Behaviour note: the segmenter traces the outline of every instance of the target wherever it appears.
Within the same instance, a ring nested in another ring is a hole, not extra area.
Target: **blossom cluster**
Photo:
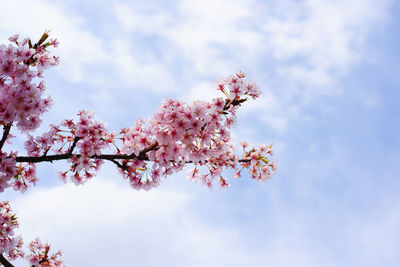
[[[149,161],[129,160],[121,161],[121,171],[129,181],[131,186],[137,189],[149,189],[160,184],[160,176],[167,176],[182,169],[187,162],[196,166],[190,178],[194,180],[200,180],[210,188],[215,177],[219,177],[219,184],[222,188],[228,185],[226,179],[221,175],[224,168],[235,168],[241,160],[235,154],[231,144],[230,131],[236,120],[236,112],[238,108],[248,97],[257,98],[260,93],[258,86],[253,82],[244,79],[246,75],[241,71],[218,82],[217,89],[224,93],[225,97],[216,98],[210,101],[198,101],[188,104],[181,101],[170,99],[165,99],[158,110],[149,121],[139,120],[134,128],[126,128],[121,131],[123,144],[121,152],[128,154],[133,153],[137,155],[144,151],[148,151],[145,158]],[[259,166],[268,167],[268,163],[262,162],[249,161],[250,163],[242,167]],[[206,166],[207,174],[200,174],[198,166]]]
[[[11,154],[4,153],[0,151],[0,193],[4,191],[4,189],[10,186],[8,182],[11,178],[15,176],[16,172],[16,168],[15,167],[16,163],[15,158],[15,153],[9,153]]]
[[[23,244],[21,236],[14,236],[14,231],[18,226],[18,222],[16,216],[12,211],[8,202],[4,201],[0,203],[0,254],[6,254],[9,259],[13,260],[19,257],[23,257],[24,255],[22,251],[22,246]]]
[[[268,159],[267,155],[273,156],[272,145],[269,146],[265,145],[260,145],[258,149],[253,148],[249,149],[247,142],[242,142],[241,145],[243,149],[243,153],[242,160],[240,164],[242,168],[235,173],[235,177],[240,177],[242,169],[249,168],[249,173],[253,179],[257,179],[259,181],[267,181],[275,173],[276,169],[276,162],[272,162]]]
[[[29,248],[30,254],[26,256],[26,258],[31,265],[31,266],[35,266],[58,267],[63,267],[65,266],[62,259],[60,258],[62,254],[61,254],[60,250],[50,256],[49,253],[50,248],[49,244],[42,244],[38,237],[37,238],[29,244]]]
[[[50,54],[45,48],[51,45],[56,47],[57,43],[54,39],[49,42],[45,42],[48,36],[46,32],[37,44],[32,45],[30,39],[24,39],[19,43],[17,34],[9,39],[14,43],[7,45],[0,45],[0,125],[6,125],[14,122],[21,131],[26,132],[36,129],[39,125],[41,121],[40,115],[48,109],[52,103],[51,97],[44,98],[43,93],[45,89],[45,82],[41,79],[44,70],[49,67],[58,64],[58,58]],[[39,81],[38,85],[35,80]]]
[[[58,172],[60,179],[65,182],[67,181],[67,174],[71,172],[70,179],[77,185],[82,184],[89,179],[93,177],[103,161],[95,156],[100,155],[110,142],[110,136],[107,131],[104,123],[95,120],[92,113],[86,111],[82,111],[78,113],[79,118],[77,122],[70,120],[65,120],[58,126],[53,125],[50,131],[45,133],[41,136],[35,138],[29,135],[28,140],[24,143],[28,156],[35,157],[46,156],[49,151],[52,151],[55,155],[68,156],[64,158],[72,165],[67,171],[62,172]],[[27,187],[29,177],[22,175],[21,177]],[[34,168],[34,164],[30,163],[30,168]],[[26,174],[26,169],[23,173]]]
[[[78,115],[79,119],[76,124],[71,120],[65,120],[62,124],[62,126],[67,127],[70,131],[71,135],[67,137],[66,141],[71,140],[71,136],[74,136],[72,144],[68,149],[72,154],[74,142],[77,148],[77,154],[80,156],[74,155],[71,159],[67,160],[72,164],[70,170],[63,172],[59,172],[59,177],[66,183],[66,174],[70,171],[74,174],[69,177],[77,185],[82,184],[87,180],[93,177],[103,162],[103,161],[95,157],[97,155],[101,155],[103,149],[106,148],[109,141],[108,133],[104,123],[94,120],[93,114],[82,110]],[[58,134],[56,140],[63,145],[65,136],[61,134]],[[63,153],[62,149],[58,149],[56,153]]]

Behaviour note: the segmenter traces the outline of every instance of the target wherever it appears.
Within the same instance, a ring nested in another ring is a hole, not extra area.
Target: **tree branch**
[[[38,163],[41,162],[50,162],[69,159],[75,156],[79,158],[83,156],[80,154],[73,154],[67,153],[67,154],[45,155],[36,157],[34,156],[17,156],[16,159],[17,162]],[[110,160],[127,159],[127,160],[131,159],[148,160],[148,157],[145,155],[137,156],[134,154],[126,155],[128,154],[104,154],[100,155],[94,155],[90,157],[99,159]]]
[[[37,163],[40,162],[50,162],[69,159],[75,156],[79,158],[83,156],[80,154],[72,154],[72,151],[78,139],[75,139],[73,144],[68,152],[64,154],[48,155],[44,155],[36,157],[37,156],[17,156],[16,159],[17,162]],[[146,153],[150,151],[158,149],[158,143],[155,144],[143,150],[137,156],[133,153],[128,155],[129,154],[108,154],[94,155],[90,158],[94,158],[106,160],[113,161],[121,159],[129,160],[130,159],[136,159],[140,160],[145,161],[149,160]]]
[[[4,254],[0,254],[0,263],[6,267],[13,267],[15,266],[11,264],[3,255]]]
[[[5,142],[6,141],[10,131],[12,124],[12,122],[3,126],[3,135],[1,140],[0,141],[0,150],[1,150]]]
[[[128,167],[123,165],[116,160],[112,159],[109,159],[109,161],[111,161],[113,163],[119,168],[124,171],[128,169]]]
[[[72,145],[71,146],[68,153],[70,155],[72,155],[72,153],[74,149],[75,148],[77,143],[81,138],[79,137],[75,137],[75,138]]]

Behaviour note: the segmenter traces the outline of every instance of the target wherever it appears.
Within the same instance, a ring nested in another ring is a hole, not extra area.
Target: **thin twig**
[[[76,146],[77,142],[82,138],[78,137],[75,137],[73,142],[69,150],[68,154],[71,155],[72,155],[72,153],[73,151]]]
[[[5,142],[6,141],[10,131],[12,124],[12,122],[10,122],[10,123],[3,126],[3,135],[1,140],[0,141],[0,150],[1,150]]]
[[[4,254],[0,254],[0,263],[6,267],[13,267],[15,266],[11,264],[3,255]]]
[[[113,163],[122,170],[126,170],[127,168],[127,167],[121,164],[116,160],[112,159],[109,159],[109,161],[111,161]]]

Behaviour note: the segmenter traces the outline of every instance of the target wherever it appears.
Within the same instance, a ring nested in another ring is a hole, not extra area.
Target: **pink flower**
[[[58,174],[58,178],[63,182],[66,183],[67,177],[67,172],[63,172],[59,171],[56,173]]]
[[[230,186],[231,185],[227,183],[226,179],[225,179],[222,177],[219,178],[219,182],[218,182],[220,187],[222,188],[226,188]]]
[[[20,35],[16,34],[10,37],[9,38],[8,40],[12,42],[17,42],[19,37],[19,36]]]

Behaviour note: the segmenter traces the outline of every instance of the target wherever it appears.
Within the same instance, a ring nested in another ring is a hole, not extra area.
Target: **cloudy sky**
[[[50,242],[53,248],[62,250],[67,266],[287,266],[383,266],[400,266],[400,176],[399,68],[400,64],[400,3],[393,0],[306,0],[302,1],[210,0],[159,1],[45,0],[0,0],[0,41],[5,44],[9,36],[15,33],[37,39],[47,29],[62,44],[53,52],[61,58],[60,66],[46,73],[48,92],[56,102],[50,113],[45,114],[43,126],[36,133],[46,130],[48,124],[71,118],[81,109],[91,110],[113,130],[133,125],[136,119],[150,117],[165,96],[184,100],[209,99],[217,94],[213,86],[216,80],[241,69],[258,83],[263,93],[261,99],[247,104],[241,111],[234,135],[236,144],[245,140],[251,144],[274,143],[277,173],[269,183],[257,183],[246,177],[230,180],[232,185],[227,191],[216,188],[211,191],[186,179],[186,172],[171,176],[151,192],[134,191],[111,166],[105,166],[94,180],[84,186],[64,185],[56,179],[56,171],[61,165],[42,164],[39,168],[40,184],[23,195],[8,190],[0,198],[10,200],[21,221],[21,231],[26,241],[40,236],[42,240]]]

